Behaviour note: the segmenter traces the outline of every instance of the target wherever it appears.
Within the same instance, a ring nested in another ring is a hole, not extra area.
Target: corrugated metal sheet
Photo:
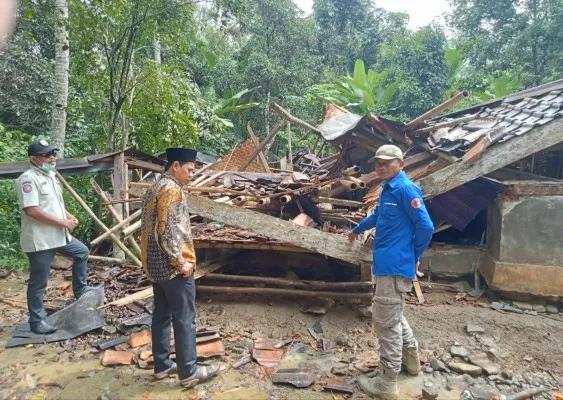
[[[431,121],[438,124],[450,121],[456,118],[475,115],[476,119],[466,123],[438,129],[429,135],[427,141],[431,149],[437,149],[460,156],[466,153],[473,143],[477,142],[482,136],[495,129],[493,143],[502,142],[509,140],[514,137],[529,133],[536,127],[540,126],[559,118],[563,118],[563,89],[559,86],[559,90],[552,90],[543,93],[538,90],[531,92],[538,97],[523,97],[514,95],[509,98],[513,102],[506,101],[499,103],[490,103],[479,110],[464,114],[457,113]],[[555,86],[551,85],[545,89],[551,89]]]

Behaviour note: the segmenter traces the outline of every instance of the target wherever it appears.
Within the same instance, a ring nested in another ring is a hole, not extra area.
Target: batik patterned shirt
[[[196,259],[190,224],[190,219],[187,199],[179,182],[169,175],[163,175],[158,181],[154,183],[148,191],[144,200],[142,210],[141,257],[144,271],[149,279],[154,282],[164,282],[176,278],[185,262],[193,263],[195,271]]]

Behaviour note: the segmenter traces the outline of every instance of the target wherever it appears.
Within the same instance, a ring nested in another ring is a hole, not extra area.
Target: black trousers
[[[161,372],[171,367],[173,363],[170,359],[170,345],[171,323],[173,324],[178,375],[180,379],[184,379],[192,375],[196,370],[197,353],[196,346],[196,329],[195,318],[196,314],[195,303],[195,282],[193,275],[187,278],[180,275],[169,281],[160,283],[153,283],[154,299],[154,307],[152,323],[152,345],[155,368],[155,373]]]
[[[49,273],[52,262],[56,253],[60,253],[65,256],[73,258],[72,271],[72,285],[75,298],[78,299],[82,294],[87,285],[87,275],[88,249],[84,244],[73,237],[70,243],[62,247],[35,252],[27,253],[30,266],[29,270],[30,274],[27,290],[27,299],[29,314],[29,321],[30,325],[35,325],[46,318],[46,314],[43,303],[45,291],[48,283]]]

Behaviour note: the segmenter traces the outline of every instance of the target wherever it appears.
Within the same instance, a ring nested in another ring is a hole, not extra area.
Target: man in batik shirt
[[[155,368],[155,379],[162,379],[177,373],[182,386],[189,388],[216,375],[219,369],[217,365],[205,366],[197,365],[195,311],[195,284],[193,275],[196,268],[196,256],[191,233],[188,203],[182,188],[189,182],[193,174],[197,152],[191,149],[172,148],[166,150],[168,162],[165,167],[165,173],[152,186],[147,193],[143,203],[141,244],[143,269],[153,286],[154,296],[154,309],[152,323],[152,345]],[[176,364],[170,358],[170,344],[171,320],[174,328]]]

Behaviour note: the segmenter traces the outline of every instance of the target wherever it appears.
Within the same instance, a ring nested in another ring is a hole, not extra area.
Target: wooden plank
[[[563,181],[556,182],[546,181],[537,182],[533,181],[519,181],[509,182],[505,181],[504,184],[510,185],[508,189],[504,192],[507,194],[521,196],[563,196]]]
[[[240,166],[239,171],[241,172],[245,170],[252,162],[263,149],[274,139],[277,134],[281,129],[283,125],[278,123],[270,132],[267,136],[256,148],[248,159]]]
[[[225,241],[225,239],[221,240],[203,239],[194,238],[194,242],[197,249],[215,248],[220,249],[230,249],[253,250],[282,251],[300,253],[310,253],[312,251],[291,245],[282,243],[265,243],[250,241]]]
[[[419,304],[424,304],[425,302],[425,300],[421,289],[420,284],[418,280],[414,280],[413,283],[413,284],[418,301]]]
[[[164,172],[164,166],[145,161],[136,159],[128,159],[127,161],[126,159],[126,164],[132,168],[144,169],[144,170],[156,172],[160,173]]]
[[[458,187],[479,177],[483,176],[533,154],[555,145],[563,141],[563,126],[560,120],[555,120],[547,124],[536,128],[532,131],[521,136],[515,137],[502,143],[498,143],[490,148],[480,159],[474,162],[458,162],[444,168],[418,181],[418,185],[422,188],[426,198],[430,198]]]
[[[524,181],[545,181],[560,182],[561,180],[554,178],[548,177],[510,168],[502,168],[489,174],[488,173],[488,177],[498,180],[503,181],[517,181],[515,180]]]
[[[226,224],[244,228],[264,236],[300,247],[356,265],[360,265],[362,259],[371,262],[371,248],[363,246],[358,242],[349,242],[345,236],[325,232],[312,228],[300,226],[288,221],[253,211],[215,202],[209,199],[187,194],[190,211],[205,218],[217,220]]]
[[[266,171],[267,173],[271,173],[271,171],[267,161],[267,159],[263,151],[260,151],[258,154],[259,159],[262,165]],[[259,141],[257,137],[254,133],[249,122],[247,124],[247,128],[249,135],[255,146],[259,146]]]

